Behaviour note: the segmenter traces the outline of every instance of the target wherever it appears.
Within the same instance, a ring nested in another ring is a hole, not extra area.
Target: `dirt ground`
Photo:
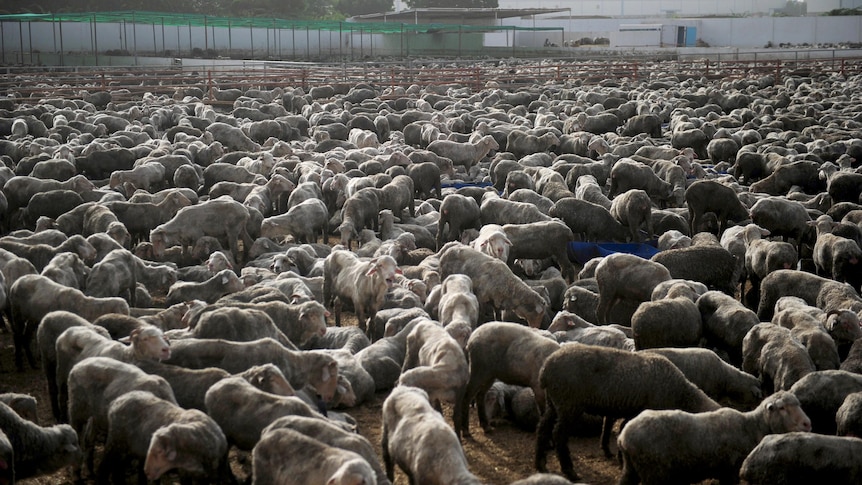
[[[474,437],[464,441],[464,447],[471,471],[486,483],[495,484],[506,484],[533,474],[534,433],[526,432],[505,423],[498,426],[492,434],[485,435],[478,426],[475,409],[471,409],[471,429]],[[27,369],[22,374],[14,371],[13,354],[14,350],[11,335],[5,332],[0,335],[0,392],[15,392],[28,393],[39,400],[39,417],[41,426],[54,424],[47,398],[47,387],[42,371]],[[615,460],[606,459],[599,448],[598,436],[585,438],[574,438],[569,442],[576,469],[584,482],[600,485],[616,483],[621,471]],[[378,393],[372,401],[346,411],[357,420],[360,432],[380,451],[381,409],[387,393]],[[53,485],[73,483],[72,475],[67,469],[49,476],[19,481],[23,484]],[[241,478],[247,472],[240,464],[242,458],[234,449],[232,461],[235,474]],[[552,451],[548,456],[548,465],[551,471],[558,471],[556,459]],[[409,482],[400,471],[396,471],[395,485],[405,485]],[[451,424],[452,408],[445,408],[444,412]]]

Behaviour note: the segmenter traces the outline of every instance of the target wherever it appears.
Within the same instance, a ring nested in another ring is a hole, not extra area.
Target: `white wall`
[[[582,37],[604,37],[613,38],[621,23],[629,24],[636,23],[661,24],[697,27],[697,38],[714,47],[726,46],[744,48],[764,47],[770,40],[773,44],[786,43],[799,44],[806,43],[813,44],[851,42],[862,42],[862,16],[827,17],[823,16],[801,17],[685,18],[599,19],[559,18],[548,19],[536,18],[535,27],[564,27],[566,40],[575,40]],[[533,19],[503,19],[503,25],[513,25],[525,27],[533,27]]]
[[[499,8],[571,8],[574,15],[632,16],[647,15],[665,15],[665,12],[672,10],[684,15],[740,14],[749,13],[769,14],[778,9],[784,8],[787,0],[498,0]],[[862,0],[807,0],[807,13],[823,13],[840,7],[851,8],[862,6]]]

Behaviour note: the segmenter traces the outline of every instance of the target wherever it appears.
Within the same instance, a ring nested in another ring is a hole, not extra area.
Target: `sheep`
[[[238,239],[242,240],[245,253],[254,244],[248,233],[246,226],[250,217],[249,210],[241,204],[232,200],[224,198],[218,198],[193,206],[183,207],[168,221],[159,225],[150,232],[150,240],[153,245],[156,256],[162,257],[167,247],[174,245],[182,246],[184,256],[188,256],[191,246],[202,236],[220,237],[226,239],[235,261],[239,261]]]
[[[857,392],[848,395],[836,413],[836,431],[839,436],[849,436],[859,438],[862,434],[862,392]]]
[[[376,472],[360,454],[325,444],[312,437],[287,428],[268,430],[252,450],[253,470],[252,484],[262,484],[279,483],[288,484],[325,483],[334,485],[365,484],[375,483]],[[284,456],[291,456],[291,460],[284,460]]]
[[[862,249],[856,241],[823,231],[818,227],[818,233],[813,250],[813,258],[817,274],[821,276],[830,277],[837,281],[851,283],[858,279],[852,275],[858,274],[862,267],[860,263],[862,259]]]
[[[185,301],[194,300],[202,300],[208,303],[213,303],[222,296],[242,290],[245,286],[241,279],[230,269],[224,269],[202,283],[188,282],[177,282],[171,285],[165,298],[166,305],[171,305]]]
[[[295,344],[277,327],[272,318],[263,311],[252,308],[241,308],[221,307],[208,311],[204,310],[197,319],[190,332],[194,337],[204,339],[221,339],[240,342],[241,341],[247,342],[263,338],[272,338],[288,348],[296,350]]]
[[[812,372],[803,377],[790,388],[790,392],[797,396],[812,421],[812,430],[817,433],[824,434],[834,434],[836,430],[836,413],[848,395],[854,393],[862,391],[862,375],[840,370],[825,370]]]
[[[711,289],[722,291],[730,295],[734,295],[736,285],[739,280],[739,273],[740,267],[737,263],[735,257],[725,249],[717,245],[695,245],[690,247],[670,250],[657,253],[650,259],[666,267],[673,278],[686,279],[701,282]]]
[[[60,285],[41,275],[25,275],[18,279],[10,288],[9,295],[11,317],[10,322],[15,343],[16,366],[20,371],[23,367],[23,358],[25,354],[32,368],[36,367],[35,359],[30,348],[31,339],[43,317],[50,312],[57,310],[66,310],[92,320],[105,313],[114,313],[129,314],[129,306],[124,300],[117,298],[93,298],[86,296],[79,290]]]
[[[744,254],[745,276],[743,283],[747,280],[751,283],[751,290],[745,300],[749,304],[759,299],[760,282],[771,272],[781,269],[794,269],[798,261],[798,253],[795,247],[788,243],[780,241],[771,241],[757,238],[752,240],[747,240],[747,247]]]
[[[481,309],[489,303],[497,310],[511,310],[518,316],[526,320],[531,327],[539,327],[545,315],[544,301],[540,295],[513,274],[511,270],[501,261],[471,248],[457,243],[449,243],[452,245],[441,250],[440,263],[441,276],[445,279],[451,274],[464,274],[470,277],[474,285],[475,293]]]
[[[528,259],[539,259],[550,257],[555,261],[560,268],[564,277],[569,281],[575,280],[575,270],[567,254],[566,245],[574,239],[572,231],[566,224],[558,221],[544,221],[535,223],[519,224],[506,224],[502,228],[510,243],[508,258],[510,264],[515,258]]]
[[[443,200],[439,210],[440,216],[437,223],[436,243],[438,249],[446,242],[453,240],[460,240],[463,229],[471,228],[480,229],[480,211],[479,206],[473,198],[458,194],[448,194]]]
[[[635,348],[638,350],[662,347],[688,347],[697,346],[703,333],[703,326],[700,313],[697,306],[691,299],[684,297],[674,297],[645,302],[640,305],[632,316],[631,325]]]
[[[431,190],[434,189],[437,198],[443,200],[443,195],[441,189],[441,175],[445,173],[450,178],[454,176],[454,167],[451,161],[446,160],[442,165],[429,161],[411,164],[407,169],[408,176],[410,176],[414,184],[415,194],[424,199],[431,197]]]
[[[314,301],[290,304],[280,301],[270,301],[255,303],[243,303],[224,301],[211,308],[205,308],[195,317],[189,318],[189,325],[194,327],[199,318],[207,315],[210,310],[215,310],[222,306],[233,307],[245,310],[260,310],[269,316],[279,330],[293,345],[302,346],[314,336],[322,336],[327,332],[326,319],[329,314],[320,302]]]
[[[67,252],[72,252],[78,254],[85,263],[90,263],[95,259],[96,253],[95,248],[90,244],[81,235],[73,235],[61,244],[55,247],[45,244],[24,244],[0,238],[0,248],[4,249],[20,257],[22,257],[30,261],[38,271],[42,271],[45,267],[56,254]]]
[[[679,409],[691,412],[713,411],[721,407],[694,385],[668,360],[662,356],[573,343],[562,347],[547,358],[540,372],[540,385],[546,393],[547,407],[537,427],[535,464],[538,471],[546,473],[546,453],[553,437],[562,471],[567,478],[577,480],[567,445],[570,430],[584,412],[605,416],[601,439],[602,450],[610,457],[608,444],[611,426],[616,418],[630,419],[645,409]]]
[[[796,201],[778,197],[771,197],[758,200],[750,209],[749,212],[752,222],[769,231],[772,236],[782,236],[786,242],[789,238],[793,238],[798,252],[801,250],[803,239],[809,231],[809,223],[811,219],[805,207],[800,203]]]
[[[751,374],[742,371],[724,361],[714,352],[708,349],[692,347],[693,348],[656,348],[644,350],[646,352],[661,355],[671,361],[689,380],[713,399],[723,404],[742,410],[752,409],[762,400],[762,393],[759,380]]]
[[[742,465],[739,476],[748,483],[772,483],[784,485],[812,483],[822,481],[826,483],[858,483],[862,478],[862,466],[857,458],[862,450],[862,441],[856,438],[829,436],[812,433],[796,432],[765,437],[748,455]]]
[[[634,343],[623,331],[615,326],[599,326],[591,324],[577,315],[564,310],[557,313],[547,330],[561,343],[570,342],[577,342],[592,345],[597,345],[629,350],[634,350]]]
[[[774,390],[788,390],[796,382],[807,374],[816,371],[814,364],[805,347],[791,336],[790,330],[768,323],[761,323],[752,327],[743,340],[743,355],[742,370],[760,378],[762,387],[765,393],[770,393]]]
[[[659,178],[651,168],[642,163],[624,159],[615,163],[610,172],[610,185],[608,196],[613,199],[617,195],[624,193],[632,189],[643,189],[652,200],[666,200],[671,197],[672,185]]]
[[[848,285],[839,283],[832,280],[801,271],[788,269],[774,271],[761,281],[761,290],[757,313],[760,320],[766,321],[771,319],[774,314],[775,305],[779,298],[786,296],[796,296],[803,299],[807,304],[816,306],[822,310],[828,312],[835,310],[848,309],[854,311],[862,310],[862,299],[856,291]]]
[[[165,360],[171,358],[171,349],[170,344],[161,330],[152,326],[143,326],[131,333],[128,345],[107,338],[101,333],[87,326],[75,325],[65,329],[56,339],[56,380],[58,392],[58,405],[63,421],[68,414],[66,407],[68,392],[68,376],[75,364],[89,357],[108,357],[124,362],[133,362],[139,360]]]
[[[342,222],[337,229],[341,236],[341,244],[350,250],[352,241],[359,238],[359,230],[367,227],[376,231],[378,228],[379,201],[375,191],[362,189],[349,196],[345,202],[341,212],[342,216]]]
[[[842,370],[859,374],[862,374],[862,338],[860,338],[850,346],[846,356],[839,367]]]
[[[457,436],[441,416],[432,407],[426,392],[418,388],[407,386],[397,386],[389,395],[383,403],[382,416],[382,434],[381,443],[386,474],[389,480],[394,480],[394,468],[396,464],[408,477],[411,482],[432,485],[452,483],[471,484],[479,484],[480,480],[470,473],[466,457]]]
[[[551,218],[543,213],[535,206],[529,203],[511,201],[497,197],[487,197],[480,205],[480,218],[483,225],[492,224],[523,224],[551,220]]]
[[[212,385],[221,380],[231,376],[228,372],[218,368],[190,369],[174,365],[170,365],[155,361],[143,360],[134,364],[148,374],[157,375],[165,379],[173,389],[177,404],[186,409],[197,409],[206,412],[204,399],[206,392]],[[273,364],[266,364],[252,367],[237,375],[247,380],[259,389],[278,395],[293,395],[295,391],[287,381],[282,372]]]
[[[430,143],[426,148],[439,156],[452,160],[453,165],[463,165],[468,172],[472,166],[480,161],[493,150],[498,150],[500,147],[496,140],[490,135],[486,135],[474,142],[463,143],[447,140],[436,140]]]
[[[4,403],[0,402],[0,428],[7,438],[13,453],[13,462],[4,464],[13,470],[14,478],[19,480],[53,473],[60,469],[80,462],[81,456],[77,433],[68,425],[64,424],[47,427],[41,427],[19,416],[14,410]]]
[[[7,483],[15,483],[15,478],[14,455],[14,450],[10,441],[4,432],[0,429],[0,479],[4,480]]]
[[[275,364],[294,389],[301,389],[308,384],[315,388],[325,401],[331,400],[335,393],[337,384],[338,366],[332,357],[316,351],[292,351],[269,337],[249,342],[233,342],[217,339],[184,339],[173,342],[171,358],[164,361],[164,363],[195,369],[217,367],[234,374],[243,372],[256,365]]]
[[[340,326],[341,308],[344,302],[348,301],[354,307],[359,323],[360,329],[367,332],[369,321],[373,319],[374,315],[382,306],[386,291],[392,286],[397,269],[397,264],[391,256],[381,256],[370,261],[362,261],[348,251],[333,251],[326,259],[324,265],[324,303],[334,309],[336,326]]]
[[[398,312],[408,314],[409,319],[402,327],[391,335],[380,338],[367,347],[356,353],[355,357],[361,367],[373,378],[376,391],[391,389],[396,383],[400,376],[406,352],[406,340],[410,330],[422,320],[418,317],[426,318],[428,315],[411,315],[409,311],[400,311]]]
[[[548,212],[549,216],[559,218],[577,235],[584,241],[610,241],[625,242],[630,234],[626,228],[610,214],[609,210],[597,204],[590,202],[573,198],[565,198],[556,202]]]
[[[56,374],[57,369],[56,342],[60,334],[68,328],[74,326],[86,326],[106,338],[111,338],[108,331],[103,328],[90,323],[82,317],[66,311],[53,311],[43,317],[36,334],[38,347],[48,387],[49,400],[51,404],[52,414],[57,422],[64,422],[68,419],[60,410],[60,402],[58,398],[58,392]]]
[[[719,220],[719,233],[723,233],[728,227],[728,221],[739,223],[750,218],[748,212],[737,196],[733,189],[716,181],[708,180],[700,180],[693,183],[686,189],[685,198],[688,208],[690,225],[692,233],[696,232],[696,228],[700,227],[701,219],[706,212],[714,212]]]
[[[802,160],[780,165],[775,169],[773,173],[762,179],[750,185],[750,191],[764,193],[774,196],[785,195],[795,185],[803,188],[806,192],[813,193],[821,192],[826,188],[824,182],[819,178],[820,164],[809,160]]]
[[[558,475],[546,473],[537,473],[525,478],[514,481],[509,485],[570,485],[572,482]]]
[[[467,275],[454,274],[447,277],[442,283],[438,308],[439,321],[445,327],[451,323],[462,322],[469,324],[471,328],[475,329],[478,323],[479,303],[473,291],[472,281]]]
[[[286,213],[264,219],[260,231],[261,237],[274,238],[279,238],[283,236],[292,236],[294,240],[300,243],[312,243],[317,242],[317,235],[320,234],[325,244],[328,233],[328,212],[324,203],[319,199],[309,199],[291,207]]]
[[[349,408],[366,402],[373,398],[376,385],[374,378],[362,365],[355,355],[347,349],[342,348],[338,349],[321,349],[321,352],[335,359],[338,365],[338,380],[334,397],[325,403],[330,407],[345,407]],[[314,397],[307,403],[318,406],[318,399]],[[306,393],[310,398],[314,394]],[[308,391],[307,387],[301,391]],[[357,327],[349,327],[357,330]],[[365,336],[361,332],[359,335]]]
[[[630,235],[630,240],[634,242],[641,242],[642,240],[639,230],[642,224],[646,223],[647,233],[647,238],[652,240],[654,233],[651,215],[651,202],[646,192],[640,189],[630,189],[614,198],[611,203],[609,210],[612,216],[620,223],[628,228]]]
[[[432,405],[439,410],[442,402],[456,404],[460,402],[469,377],[468,365],[460,345],[437,323],[430,321],[421,321],[407,334],[405,358],[397,385],[417,387],[427,392]],[[458,421],[460,417],[455,415],[454,420]]]
[[[87,471],[93,473],[93,457],[96,445],[107,432],[107,414],[111,401],[132,390],[146,391],[173,404],[177,404],[171,387],[163,377],[149,375],[134,365],[106,357],[90,357],[80,361],[73,366],[68,376],[68,401],[69,423],[76,431],[81,438],[81,447],[84,454],[83,462]]]
[[[615,253],[603,258],[596,268],[596,279],[599,289],[599,299],[596,310],[598,324],[607,324],[611,308],[620,300],[633,300],[637,302],[641,302],[649,300],[653,290],[661,281],[671,280],[671,275],[663,265],[625,253]]]
[[[391,181],[381,188],[376,188],[372,189],[377,194],[379,209],[390,209],[395,216],[400,218],[405,208],[408,209],[410,217],[415,217],[415,202],[413,197],[414,193],[413,181],[408,175],[396,175]]]
[[[32,422],[38,425],[37,407],[37,403],[36,399],[28,394],[23,394],[11,392],[6,392],[1,394],[0,395],[0,402],[6,404],[22,418]]]
[[[801,343],[806,349],[817,370],[838,369],[841,363],[836,343],[819,320],[817,314],[808,311],[804,308],[787,308],[778,312],[773,316],[772,323],[791,329],[791,336]]]
[[[303,350],[328,349],[342,349],[354,354],[365,348],[371,344],[370,339],[356,327],[328,327],[324,335],[317,334],[311,337],[301,348]],[[378,312],[378,318],[382,312]]]
[[[385,240],[395,238],[403,233],[411,233],[416,241],[417,247],[426,248],[432,251],[436,246],[435,235],[424,226],[416,224],[395,224],[395,217],[391,210],[385,209],[380,211],[379,216],[379,223],[380,237]]]
[[[622,455],[623,468],[620,484],[656,484],[678,482],[696,482],[709,478],[718,478],[723,482],[737,482],[740,467],[747,456],[767,434],[810,431],[811,423],[795,397],[789,392],[779,392],[765,399],[755,410],[744,413],[726,408],[717,411],[695,414],[672,410],[646,410],[626,424],[618,438],[618,445]]]
[[[110,252],[98,263],[92,269],[87,279],[87,288],[85,294],[94,298],[117,297],[127,294],[130,306],[136,306],[136,292],[138,267],[136,258],[129,250],[119,249]]]
[[[508,254],[511,243],[500,225],[494,224],[486,224],[481,227],[478,237],[469,244],[474,249],[505,262],[509,261]]]
[[[142,241],[146,239],[150,231],[158,226],[167,222],[182,208],[192,205],[192,201],[182,192],[173,190],[158,202],[126,202],[116,201],[105,204],[115,215],[118,220],[124,225],[130,234],[133,242]]]
[[[474,398],[481,404],[477,407],[480,425],[487,434],[492,431],[484,406],[485,396],[495,379],[499,379],[506,383],[531,387],[535,394],[537,404],[542,411],[545,405],[544,392],[538,382],[539,371],[546,357],[560,348],[559,344],[524,326],[508,322],[488,322],[477,328],[471,335],[465,350],[468,357],[470,376],[464,391],[463,397],[456,405],[455,415],[461,417],[461,421],[455,420],[455,431],[458,436],[470,436],[468,417],[468,405]]]
[[[97,481],[104,482],[110,477],[115,481],[122,478],[130,460],[136,459],[143,464],[143,473],[148,480],[158,480],[165,472],[177,468],[183,478],[199,479],[212,483],[232,482],[233,475],[229,468],[227,442],[224,434],[214,420],[199,410],[186,410],[173,403],[143,391],[132,391],[114,400],[108,408],[108,429],[103,458],[97,471]]]
[[[205,396],[205,404],[208,415],[214,419],[225,433],[228,443],[244,451],[250,451],[260,439],[262,430],[277,418],[288,415],[298,415],[323,419],[323,415],[314,410],[297,396],[281,396],[262,391],[241,377],[228,377],[217,382],[208,389]]]
[[[280,429],[290,429],[320,441],[328,445],[356,453],[363,457],[371,467],[376,475],[376,484],[381,485],[386,485],[390,484],[380,463],[377,453],[369,441],[360,434],[347,432],[340,427],[323,420],[301,416],[285,416],[275,420],[263,430],[262,435],[265,436],[272,431]]]
[[[64,252],[54,256],[48,264],[43,269],[40,274],[61,285],[77,289],[81,289],[85,287],[89,270],[81,258],[75,253]]]

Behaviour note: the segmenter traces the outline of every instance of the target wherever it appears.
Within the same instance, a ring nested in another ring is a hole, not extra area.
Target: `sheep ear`
[[[172,462],[176,460],[177,456],[177,452],[175,447],[171,441],[167,436],[162,435],[158,439],[158,444],[167,461]]]
[[[290,300],[291,304],[298,304],[302,297],[302,295],[298,294],[293,294],[290,296]]]
[[[117,339],[117,341],[118,341],[125,344],[130,344],[132,339],[132,337],[131,336],[128,336]]]
[[[503,240],[504,243],[509,246],[512,246],[512,244],[510,240],[508,238],[504,237]]]
[[[327,310],[324,311],[324,316],[326,317],[330,317],[331,315],[329,311]]]
[[[324,366],[322,370],[322,377],[321,377],[323,382],[328,382],[332,377],[332,372],[329,368],[335,363],[331,363],[331,364]]]
[[[769,403],[766,409],[771,412],[775,409],[775,404],[773,403]]]

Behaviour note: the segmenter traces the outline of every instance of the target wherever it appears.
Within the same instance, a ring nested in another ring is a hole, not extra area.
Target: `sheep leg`
[[[480,426],[485,434],[489,434],[494,431],[494,427],[490,424],[484,404],[487,393],[491,385],[480,388],[476,395],[477,410]]]
[[[607,458],[612,458],[612,455],[609,448],[610,433],[611,434],[613,426],[617,420],[613,417],[609,416],[604,416],[602,430],[600,438],[601,448]]]
[[[636,485],[641,482],[640,478],[637,473],[634,469],[627,454],[622,454],[622,461],[623,465],[622,472],[618,485]]]
[[[390,482],[394,482],[394,462],[390,453],[388,444],[389,438],[389,431],[386,422],[384,421],[382,429],[382,435],[381,442],[382,454],[386,475]]]
[[[553,403],[549,403],[537,426],[537,432],[534,464],[538,472],[547,473],[547,453],[551,446],[552,430],[557,420],[557,413]]]
[[[557,457],[563,474],[570,480],[574,482],[579,480],[578,474],[574,471],[573,464],[568,445],[569,431],[570,427],[580,419],[581,412],[577,412],[570,415],[567,413],[559,413],[555,424],[553,428],[553,438]]]
[[[484,384],[477,383],[473,375],[466,385],[460,400],[456,401],[454,425],[456,434],[459,438],[464,437],[471,437],[469,426],[469,409],[470,403],[477,394],[477,390],[483,388]],[[476,407],[479,414],[480,423],[487,421],[484,410],[478,410],[484,407],[480,405]]]
[[[45,372],[48,388],[50,404],[51,404],[52,413],[57,423],[62,423],[63,421],[58,399],[58,389],[56,381],[56,366],[46,365],[45,366]]]

